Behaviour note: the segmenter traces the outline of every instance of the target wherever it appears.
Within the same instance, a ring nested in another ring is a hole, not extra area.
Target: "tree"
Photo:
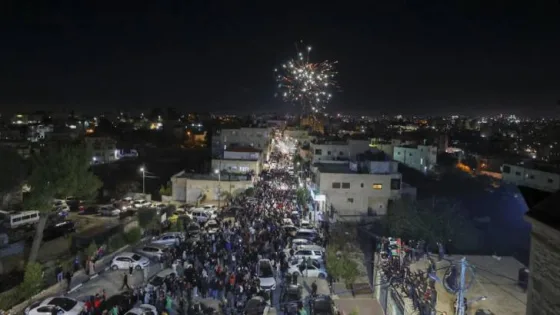
[[[347,289],[350,289],[359,275],[359,271],[357,262],[351,258],[348,253],[344,253],[341,259],[340,276],[343,280]]]
[[[304,188],[299,188],[296,192],[297,200],[300,205],[307,205],[308,202],[311,197],[309,192],[308,189]]]
[[[0,181],[0,206],[1,206],[5,196],[9,195],[13,191],[17,188],[21,186],[26,175],[26,170],[24,162],[20,155],[15,151],[1,146],[0,151],[0,174],[2,174]]]
[[[24,208],[31,210],[36,210],[40,212],[40,219],[37,225],[35,234],[29,257],[28,262],[35,262],[39,250],[48,216],[52,209],[53,198],[64,198],[68,196],[73,196],[85,199],[91,199],[96,195],[98,190],[102,185],[101,181],[91,172],[90,166],[91,156],[84,146],[80,145],[66,145],[51,149],[41,155],[34,157],[31,174],[28,181],[31,190],[24,200]]]
[[[149,229],[154,227],[154,222],[158,222],[158,220],[157,213],[155,209],[145,208],[140,208],[137,212],[138,222],[139,226],[144,229]]]
[[[26,264],[23,282],[19,285],[18,290],[18,295],[21,297],[28,298],[33,296],[38,293],[41,289],[43,281],[42,274],[43,273],[41,264],[33,262]]]
[[[254,196],[255,192],[255,189],[252,187],[250,187],[246,189],[244,193],[245,193],[246,196],[250,197]]]
[[[172,195],[172,186],[171,182],[169,182],[165,185],[162,185],[159,190],[160,196],[168,196]]]
[[[385,219],[385,225],[387,229],[387,235],[409,239],[425,240],[431,244],[438,242],[447,243],[452,243],[455,248],[463,251],[467,251],[476,248],[478,244],[479,231],[474,226],[463,214],[459,204],[446,199],[434,199],[418,202],[405,198],[396,201],[392,204]]]
[[[137,192],[141,190],[140,184],[138,181],[132,180],[124,180],[126,181],[121,181],[116,184],[115,191],[115,197],[120,198],[125,197],[127,193],[133,192]]]

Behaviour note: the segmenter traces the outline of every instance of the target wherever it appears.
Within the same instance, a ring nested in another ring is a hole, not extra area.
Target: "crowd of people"
[[[244,314],[261,314],[265,306],[278,306],[278,301],[273,301],[274,287],[266,287],[259,282],[259,277],[256,273],[257,265],[262,258],[270,260],[278,286],[298,281],[296,276],[286,274],[294,251],[286,250],[292,238],[282,227],[286,218],[290,218],[297,227],[300,219],[308,215],[306,209],[297,205],[296,189],[298,185],[297,178],[285,171],[291,160],[287,155],[276,152],[272,157],[273,163],[278,167],[260,174],[252,195],[245,194],[234,199],[226,210],[219,212],[216,220],[219,226],[218,232],[213,233],[201,232],[188,228],[189,223],[185,221],[184,237],[169,249],[167,256],[160,261],[163,267],[172,269],[173,273],[157,286],[148,281],[143,287],[131,288],[128,284],[128,275],[124,275],[122,289],[130,289],[130,300],[155,306],[159,314]],[[88,315],[97,313],[96,306],[104,305],[94,300],[86,306]],[[219,310],[206,306],[203,300],[213,299],[221,305]],[[293,314],[304,315],[308,313],[302,300]],[[112,315],[121,315],[118,310],[104,309]],[[299,215],[293,216],[294,211],[298,211]]]
[[[435,262],[430,258],[428,244],[423,241],[413,241],[404,242],[399,239],[385,238],[381,238],[378,242],[378,252],[381,259],[381,265],[387,284],[391,285],[403,295],[410,299],[415,309],[422,315],[430,315],[434,313],[435,308],[437,301],[437,292],[435,288],[435,278],[429,276],[435,274]],[[427,259],[429,263],[426,271],[421,270],[411,271],[410,264],[422,259]],[[439,252],[441,258],[443,255],[441,249]]]

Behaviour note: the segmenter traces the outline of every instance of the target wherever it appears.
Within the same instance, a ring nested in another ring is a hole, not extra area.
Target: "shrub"
[[[11,290],[0,293],[0,310],[7,311],[15,305],[16,305],[20,302],[23,301],[23,298],[19,296],[19,287],[16,287]]]
[[[115,235],[110,238],[108,243],[109,249],[112,252],[117,250],[123,247],[127,244],[127,242],[121,234],[116,234],[118,235]]]
[[[95,241],[92,241],[87,248],[86,247],[85,253],[87,256],[88,257],[95,257],[97,253],[99,248]]]
[[[125,235],[125,237],[124,238],[128,244],[134,244],[140,241],[142,237],[142,232],[140,228],[138,227],[136,227],[131,229],[123,235]]]
[[[42,275],[43,273],[41,264],[37,263],[28,263],[25,269],[24,279],[22,283],[19,285],[18,290],[19,297],[26,299],[31,297],[40,292],[42,287],[43,279]]]

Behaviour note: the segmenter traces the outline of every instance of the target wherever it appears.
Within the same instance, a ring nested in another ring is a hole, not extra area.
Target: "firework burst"
[[[297,57],[282,64],[280,68],[275,69],[276,79],[278,91],[277,95],[282,97],[286,101],[301,106],[302,112],[309,114],[315,114],[323,111],[328,103],[332,98],[332,91],[337,88],[335,77],[337,73],[334,68],[335,62],[325,61],[317,63],[310,62],[310,55],[312,48],[309,46],[302,50],[296,45]]]

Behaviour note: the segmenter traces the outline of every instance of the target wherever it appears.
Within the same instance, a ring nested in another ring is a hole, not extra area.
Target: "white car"
[[[103,216],[119,216],[121,212],[121,210],[117,209],[111,205],[105,205],[99,207],[98,213]]]
[[[295,274],[299,276],[303,275],[307,277],[315,277],[323,279],[327,278],[327,272],[322,263],[316,260],[305,261],[303,260],[299,260],[295,261],[292,261],[288,269],[288,274]],[[303,266],[303,272],[300,268],[300,266]]]
[[[282,225],[292,226],[294,225],[292,220],[289,218],[283,218],[282,221]]]
[[[181,236],[173,232],[169,232],[171,233],[167,233],[163,234],[156,239],[151,241],[151,243],[155,244],[159,244],[163,245],[170,246],[181,243],[182,238]]]
[[[276,289],[276,281],[273,267],[271,261],[267,259],[261,259],[257,265],[257,276],[259,277],[260,285],[261,289],[267,291],[272,291]]]
[[[127,312],[126,311],[125,315],[157,315],[158,313],[156,307],[148,304],[142,304],[138,306],[131,309]]]
[[[202,208],[202,210],[218,210],[218,207],[215,205],[204,205],[200,208]]]
[[[168,247],[164,245],[160,244],[150,244],[141,247],[136,251],[141,255],[150,258],[154,258],[159,260],[160,258],[168,252]]]
[[[299,246],[304,245],[309,245],[313,244],[312,242],[307,239],[293,239],[291,243],[292,243],[292,249],[297,250]]]
[[[141,199],[133,202],[133,207],[135,208],[139,208],[148,207],[152,204],[150,202],[142,199]]]
[[[142,269],[147,267],[150,263],[149,259],[138,254],[130,252],[124,252],[114,257],[111,263],[111,269],[115,270],[122,269],[128,269],[131,265],[135,269]]]
[[[293,257],[294,257],[298,259],[310,259],[320,261],[324,260],[323,259],[323,252],[317,249],[308,249],[304,248],[302,249],[296,250]]]
[[[300,223],[300,228],[303,229],[311,229],[312,227],[310,221],[306,219],[302,219]]]
[[[206,230],[208,234],[213,234],[217,233],[220,229],[220,227],[216,220],[211,220],[207,221],[204,227]]]
[[[41,302],[37,302],[31,305],[23,311],[27,315],[50,315],[54,313],[66,315],[79,315],[84,309],[85,303],[76,300],[68,297],[59,296],[57,297],[53,297],[47,298]]]

